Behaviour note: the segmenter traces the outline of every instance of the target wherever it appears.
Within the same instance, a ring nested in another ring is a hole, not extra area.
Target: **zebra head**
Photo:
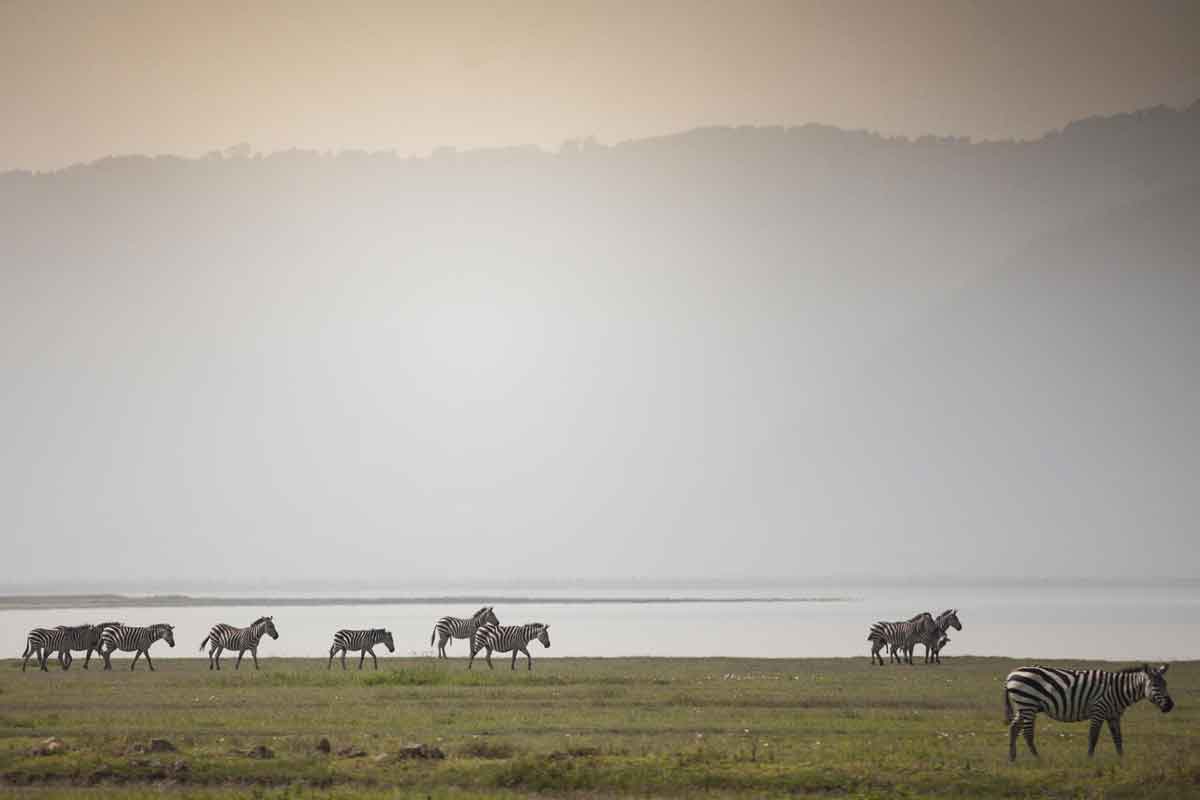
[[[962,625],[957,616],[957,609],[949,609],[940,614],[937,620],[939,629],[943,631],[950,627],[960,631],[962,630]]]
[[[488,624],[499,625],[500,623],[497,616],[495,615],[493,606],[485,606],[478,610],[473,616],[475,620],[480,621],[480,624]]]
[[[264,633],[277,640],[279,637],[278,633],[274,625],[272,616],[264,616],[255,621],[250,627],[257,629],[260,636]]]
[[[154,626],[157,637],[167,642],[169,646],[173,648],[175,647],[175,643],[173,635],[173,626],[163,623]]]
[[[549,625],[544,625],[540,623],[535,623],[535,625],[539,630],[536,638],[545,648],[549,649],[551,646],[550,638],[548,632]]]
[[[387,630],[379,630],[379,637],[378,641],[382,642],[387,648],[389,653],[394,653],[394,643],[393,634]]]
[[[1142,669],[1147,676],[1146,691],[1148,699],[1164,713],[1170,712],[1174,708],[1174,703],[1168,692],[1165,675],[1170,665],[1164,664],[1159,667],[1151,667],[1147,665],[1143,665]]]

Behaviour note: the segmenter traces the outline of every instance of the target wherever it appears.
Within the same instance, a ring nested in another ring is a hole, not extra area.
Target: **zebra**
[[[904,622],[878,622],[872,625],[867,638],[872,644],[871,658],[874,665],[876,657],[880,666],[884,664],[883,659],[879,652],[885,645],[889,646],[891,661],[904,663],[904,655],[907,651],[907,663],[913,664],[911,655],[913,648],[909,643],[918,641],[932,630],[935,621],[929,612],[922,612]]]
[[[342,669],[346,670],[346,651],[361,651],[358,669],[361,670],[367,654],[372,656],[375,670],[378,670],[378,661],[372,647],[381,643],[387,647],[389,653],[394,653],[394,642],[392,633],[384,629],[356,630],[343,629],[336,632],[329,653],[329,661],[326,669],[331,669],[334,656],[340,649]]]
[[[1009,727],[1009,761],[1015,761],[1017,734],[1022,733],[1033,757],[1039,756],[1033,739],[1036,713],[1045,712],[1053,719],[1063,722],[1090,721],[1088,756],[1093,757],[1103,723],[1107,722],[1118,756],[1123,755],[1120,719],[1126,708],[1146,697],[1164,713],[1170,712],[1175,705],[1168,692],[1165,677],[1169,664],[1153,667],[1145,665],[1116,672],[1096,670],[1077,670],[1040,666],[1018,668],[1008,674],[1005,685],[1005,720]]]
[[[487,624],[500,625],[499,621],[492,606],[484,606],[477,611],[468,619],[447,616],[438,620],[431,635],[431,647],[437,638],[438,658],[448,658],[445,652],[446,644],[452,644],[453,639],[471,639],[475,633],[482,625]]]
[[[945,636],[945,632],[950,628],[961,631],[962,625],[957,616],[957,609],[950,609],[941,613],[934,620],[934,627],[924,632],[919,639],[910,643],[909,656],[911,656],[916,644],[923,644],[925,648],[925,663],[941,663],[939,655],[940,649],[939,641]]]
[[[265,634],[276,640],[280,637],[270,616],[264,616],[257,619],[245,628],[239,628],[223,623],[215,624],[200,645],[201,652],[211,640],[211,647],[209,651],[209,669],[220,670],[219,660],[223,650],[237,651],[238,655],[234,670],[240,669],[240,663],[248,649],[251,653],[256,671],[258,670],[257,651],[261,638]]]
[[[64,646],[59,650],[60,662],[64,669],[69,669],[73,661],[71,651],[86,651],[85,662],[83,666],[85,670],[89,668],[92,652],[98,649],[101,634],[106,627],[120,626],[121,622],[103,622],[98,624],[90,624],[72,627],[58,626],[58,630],[62,630],[67,634],[62,637],[61,642]],[[50,656],[48,651],[45,656]]]
[[[27,632],[26,645],[23,655],[22,672],[26,671],[27,663],[31,657],[35,657],[42,671],[48,671],[46,664],[49,654],[54,650],[47,650],[61,634],[58,629],[36,628]],[[64,664],[63,669],[67,669]]]
[[[491,657],[493,651],[504,652],[512,651],[511,669],[515,671],[515,664],[518,652],[525,654],[527,658],[527,669],[532,670],[532,658],[526,646],[536,638],[547,650],[551,646],[548,630],[549,626],[541,623],[531,623],[521,626],[501,626],[487,622],[476,631],[471,640],[471,651],[468,669],[472,667],[474,658],[480,649],[486,650],[486,660],[490,669],[493,668]]]
[[[173,626],[164,623],[160,623],[145,627],[130,627],[122,625],[106,628],[102,631],[97,651],[105,660],[104,671],[112,670],[110,658],[111,654],[117,650],[128,652],[133,651],[135,655],[130,666],[131,671],[135,669],[138,658],[144,653],[150,670],[154,669],[149,653],[150,646],[161,638],[173,648],[175,644],[173,634]]]
[[[941,663],[940,658],[940,653],[951,640],[947,635],[943,634],[942,635],[939,640],[934,644],[933,651],[934,655],[937,659],[936,663]]]

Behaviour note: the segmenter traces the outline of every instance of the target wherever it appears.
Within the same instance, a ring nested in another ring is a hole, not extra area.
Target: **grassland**
[[[822,795],[864,797],[1200,797],[1200,663],[1174,664],[1169,679],[1177,709],[1167,716],[1141,703],[1124,718],[1126,758],[1118,761],[1106,737],[1095,760],[1086,759],[1086,727],[1039,720],[1040,763],[1022,753],[1017,765],[1007,763],[1007,733],[1002,720],[1002,678],[1015,661],[948,657],[942,666],[871,667],[864,658],[821,660],[685,659],[539,659],[533,671],[467,671],[461,660],[386,659],[378,672],[330,671],[318,660],[266,659],[262,671],[209,673],[203,660],[159,660],[157,673],[129,672],[115,659],[116,671],[21,672],[17,661],[0,662],[0,791],[9,796],[352,797],[656,796],[756,797]],[[405,759],[396,754],[413,742],[443,749],[446,759]],[[51,735],[63,739],[63,753],[31,756],[31,749]],[[176,752],[137,752],[152,737],[168,739]],[[256,760],[245,753],[262,744],[275,756]],[[326,736],[335,752],[325,755],[314,748]],[[366,751],[360,758],[337,755],[347,746]]]

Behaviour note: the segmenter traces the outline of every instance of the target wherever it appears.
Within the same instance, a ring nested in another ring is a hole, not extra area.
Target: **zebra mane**
[[[913,623],[918,621],[927,616],[931,616],[929,612],[927,611],[918,614],[905,621],[909,623]]]
[[[489,611],[490,607],[486,606],[482,607],[473,614],[472,615],[472,619],[481,617],[485,615]]]
[[[271,616],[264,616],[257,619],[251,623],[250,628],[255,626],[271,620]]]
[[[1126,668],[1119,670],[1119,674],[1149,673],[1150,669],[1148,664],[1143,664],[1138,666]]]
[[[93,626],[86,624],[82,624],[84,625],[68,626],[61,625],[56,627],[57,630],[66,631],[74,633],[85,631]]]
[[[92,626],[99,630],[111,627],[119,627],[123,626],[123,622],[110,621],[112,622],[102,622]]]

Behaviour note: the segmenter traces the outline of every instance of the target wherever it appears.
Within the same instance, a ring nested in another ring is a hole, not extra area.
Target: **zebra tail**
[[[204,640],[200,644],[199,651],[203,651],[206,645],[209,641],[211,637],[211,633],[208,637],[207,635]]]
[[[436,637],[437,633],[437,631],[436,627],[432,630],[430,644],[432,646]]]
[[[1004,693],[1005,717],[1005,721],[1006,725],[1011,725],[1014,715],[1008,689],[1006,686]]]

